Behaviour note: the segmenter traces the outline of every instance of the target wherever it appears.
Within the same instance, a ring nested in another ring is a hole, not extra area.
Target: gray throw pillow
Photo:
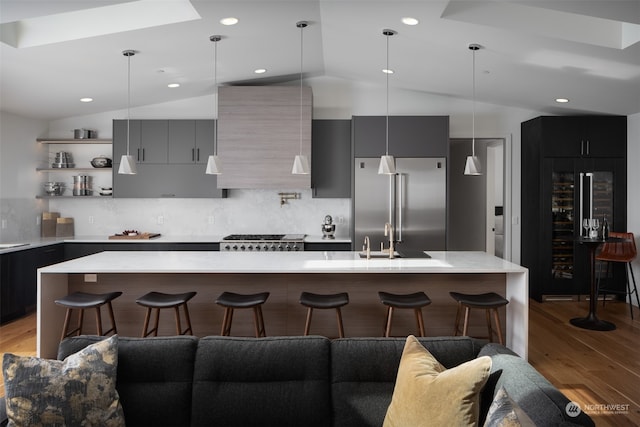
[[[118,336],[114,336],[91,345],[61,361],[22,356],[6,353],[3,359],[3,372],[5,384],[7,413],[9,421],[8,426],[56,426],[119,427],[125,425],[123,412],[115,386],[116,380],[118,353]]]

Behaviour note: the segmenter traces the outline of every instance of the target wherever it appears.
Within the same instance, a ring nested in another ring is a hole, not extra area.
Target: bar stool
[[[504,345],[504,341],[499,317],[498,308],[506,305],[509,301],[498,294],[493,292],[478,294],[466,294],[455,292],[449,292],[450,296],[457,301],[458,305],[456,316],[454,336],[456,336],[460,330],[460,318],[464,307],[464,322],[462,330],[462,335],[467,336],[470,309],[484,309],[486,313],[486,317],[488,330],[488,338],[491,343],[495,331],[498,337],[499,343]],[[496,326],[496,331],[493,330],[490,313],[493,312],[494,319]]]
[[[638,256],[633,233],[627,232],[610,232],[608,237],[625,239],[623,241],[617,242],[604,243],[600,252],[595,259],[599,261],[607,261],[606,276],[609,277],[609,266],[611,262],[620,262],[625,264],[625,276],[626,290],[624,291],[605,289],[600,289],[600,282],[602,270],[602,263],[600,265],[597,283],[598,294],[603,293],[605,297],[603,300],[603,307],[605,302],[607,293],[624,293],[626,298],[628,297],[631,319],[633,319],[633,307],[631,295],[635,293],[638,306],[640,306],[640,302],[634,274],[632,268],[632,261]],[[633,290],[631,290],[631,284],[629,280],[630,273],[633,283]]]
[[[176,331],[177,335],[193,334],[188,308],[187,302],[197,294],[196,292],[190,292],[178,294],[169,294],[152,291],[138,298],[135,303],[147,308],[142,333],[143,338],[153,334],[158,337],[158,330],[160,310],[168,308],[174,308],[175,312]],[[187,326],[184,332],[182,329],[179,308],[183,306],[184,315]],[[151,315],[153,309],[155,309],[155,324],[153,328],[149,330],[149,323]]]
[[[110,333],[117,334],[117,329],[112,306],[111,301],[122,295],[122,292],[114,292],[102,294],[93,294],[81,292],[75,292],[62,298],[55,300],[55,304],[66,307],[66,312],[65,319],[61,336],[61,341],[74,334],[81,335],[83,325],[84,309],[96,308],[96,319],[97,335],[102,336]],[[103,332],[101,316],[101,306],[106,304],[112,327],[108,330]],[[77,327],[70,331],[68,331],[71,316],[73,309],[79,309],[78,322]]]
[[[428,306],[432,302],[424,292],[419,292],[408,294],[394,294],[381,291],[377,293],[382,303],[387,306],[387,312],[384,327],[385,332],[384,336],[389,338],[391,329],[393,311],[395,308],[402,309],[414,309],[417,324],[421,337],[425,337],[425,330],[422,312],[422,307]]]
[[[339,333],[339,338],[344,338],[344,332],[341,311],[341,307],[345,306],[349,301],[348,293],[326,294],[324,295],[307,292],[301,292],[299,303],[306,307],[307,307],[307,314],[304,335],[309,335],[311,321],[313,309],[330,309],[335,308]]]
[[[225,308],[221,332],[221,336],[230,336],[231,327],[234,309],[252,308],[254,316],[255,334],[256,337],[265,337],[266,335],[262,311],[261,308],[268,298],[271,293],[267,292],[252,294],[240,294],[229,292],[223,292],[216,300],[217,304]]]

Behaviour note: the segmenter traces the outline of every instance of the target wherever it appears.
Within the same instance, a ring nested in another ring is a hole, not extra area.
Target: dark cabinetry
[[[137,242],[133,243],[102,243],[98,242],[94,243],[82,242],[76,243],[64,243],[64,259],[68,260],[105,251],[219,251],[219,243],[215,242],[209,243],[152,243],[143,243]]]
[[[601,221],[606,217],[612,231],[626,231],[626,157],[609,157],[581,156],[579,148],[575,157],[562,156],[563,147],[556,147],[553,152],[556,156],[548,156],[551,140],[558,145],[573,145],[573,140],[566,140],[551,132],[563,128],[561,117],[556,117],[550,122],[548,117],[542,117],[522,123],[522,213],[521,256],[523,266],[529,268],[530,290],[531,296],[539,300],[551,297],[580,295],[589,293],[589,271],[587,250],[576,240],[587,232],[582,227],[582,219],[595,217]],[[610,146],[626,147],[626,122],[613,121],[610,131]],[[616,288],[624,285],[624,271],[615,269],[613,281],[608,287]],[[575,122],[575,117],[567,117],[567,127],[571,128]],[[607,129],[598,129],[596,133],[605,134]],[[546,126],[552,122],[554,126]]]
[[[117,173],[120,158],[126,151],[127,120],[113,120],[113,147],[114,155],[113,182],[113,196],[117,198],[161,198],[165,197],[186,198],[213,198],[226,197],[226,190],[217,188],[217,176],[204,174],[208,155],[213,151],[213,142],[214,120],[132,120],[129,125],[130,133],[130,153],[138,160],[137,175],[121,175]]]
[[[311,176],[312,193],[314,198],[351,198],[351,120],[312,120],[312,137]]]
[[[305,242],[304,247],[305,251],[351,251],[351,243],[349,242]]]
[[[449,127],[449,116],[389,116],[389,154],[398,157],[448,157]],[[354,153],[355,157],[378,157],[386,152],[386,116],[353,116],[353,127]]]
[[[626,157],[626,116],[544,116],[534,119],[538,121],[535,125],[540,133],[544,157]]]
[[[64,250],[62,245],[55,245],[21,250],[0,255],[0,322],[4,323],[21,316],[36,306],[37,292],[37,268],[61,262],[64,258]]]

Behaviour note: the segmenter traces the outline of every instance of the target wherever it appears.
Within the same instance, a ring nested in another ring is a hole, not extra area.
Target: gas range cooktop
[[[239,252],[244,251],[300,251],[304,251],[304,234],[231,234],[223,238],[224,243],[220,245],[220,251],[235,251]]]

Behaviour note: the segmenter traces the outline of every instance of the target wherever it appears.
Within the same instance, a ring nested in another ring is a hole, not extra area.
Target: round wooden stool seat
[[[152,334],[158,336],[159,315],[161,309],[174,308],[175,313],[176,331],[177,335],[193,334],[188,308],[187,302],[195,296],[198,292],[189,292],[177,294],[170,294],[152,291],[138,298],[135,303],[147,308],[142,332],[141,336],[144,338]],[[179,308],[183,306],[184,315],[187,327],[182,331]],[[149,330],[149,324],[152,310],[156,310],[155,315],[155,324],[153,328]]]
[[[494,332],[498,336],[498,340],[500,344],[504,344],[504,340],[498,310],[498,308],[507,305],[509,301],[497,293],[491,292],[480,294],[467,294],[456,292],[449,292],[450,296],[458,303],[458,307],[456,315],[454,335],[458,335],[460,331],[460,322],[463,310],[464,308],[464,321],[462,329],[462,335],[467,335],[469,322],[470,309],[484,309],[486,312],[486,318],[489,342],[493,341]],[[494,321],[497,327],[494,331],[491,320],[491,313],[493,313]]]
[[[432,303],[430,299],[424,292],[417,292],[409,294],[397,294],[381,291],[378,293],[381,303],[387,306],[387,313],[384,326],[384,337],[390,337],[393,312],[394,308],[403,309],[413,309],[416,317],[417,326],[421,337],[425,337],[425,330],[422,312],[422,308]]]
[[[254,316],[255,337],[265,337],[266,334],[261,306],[266,302],[270,294],[269,292],[265,292],[253,294],[241,294],[230,292],[224,292],[214,301],[219,305],[225,308],[221,331],[221,336],[229,336],[232,322],[234,309],[239,309],[252,308]]]
[[[84,314],[85,309],[96,308],[96,321],[97,335],[106,335],[111,332],[117,334],[117,329],[111,303],[112,301],[122,295],[122,292],[117,292],[113,292],[101,294],[94,294],[82,292],[75,292],[59,299],[55,300],[56,304],[67,308],[61,338],[61,340],[74,334],[81,335],[83,326]],[[108,330],[103,332],[100,308],[106,304],[112,327]],[[77,327],[70,331],[68,331],[71,315],[74,308],[79,310]]]
[[[348,293],[326,294],[317,294],[309,292],[302,292],[299,300],[300,304],[307,307],[307,315],[304,335],[309,335],[311,321],[313,309],[336,309],[336,313],[339,335],[340,338],[344,338],[344,330],[341,313],[341,308],[349,303],[349,298]]]

